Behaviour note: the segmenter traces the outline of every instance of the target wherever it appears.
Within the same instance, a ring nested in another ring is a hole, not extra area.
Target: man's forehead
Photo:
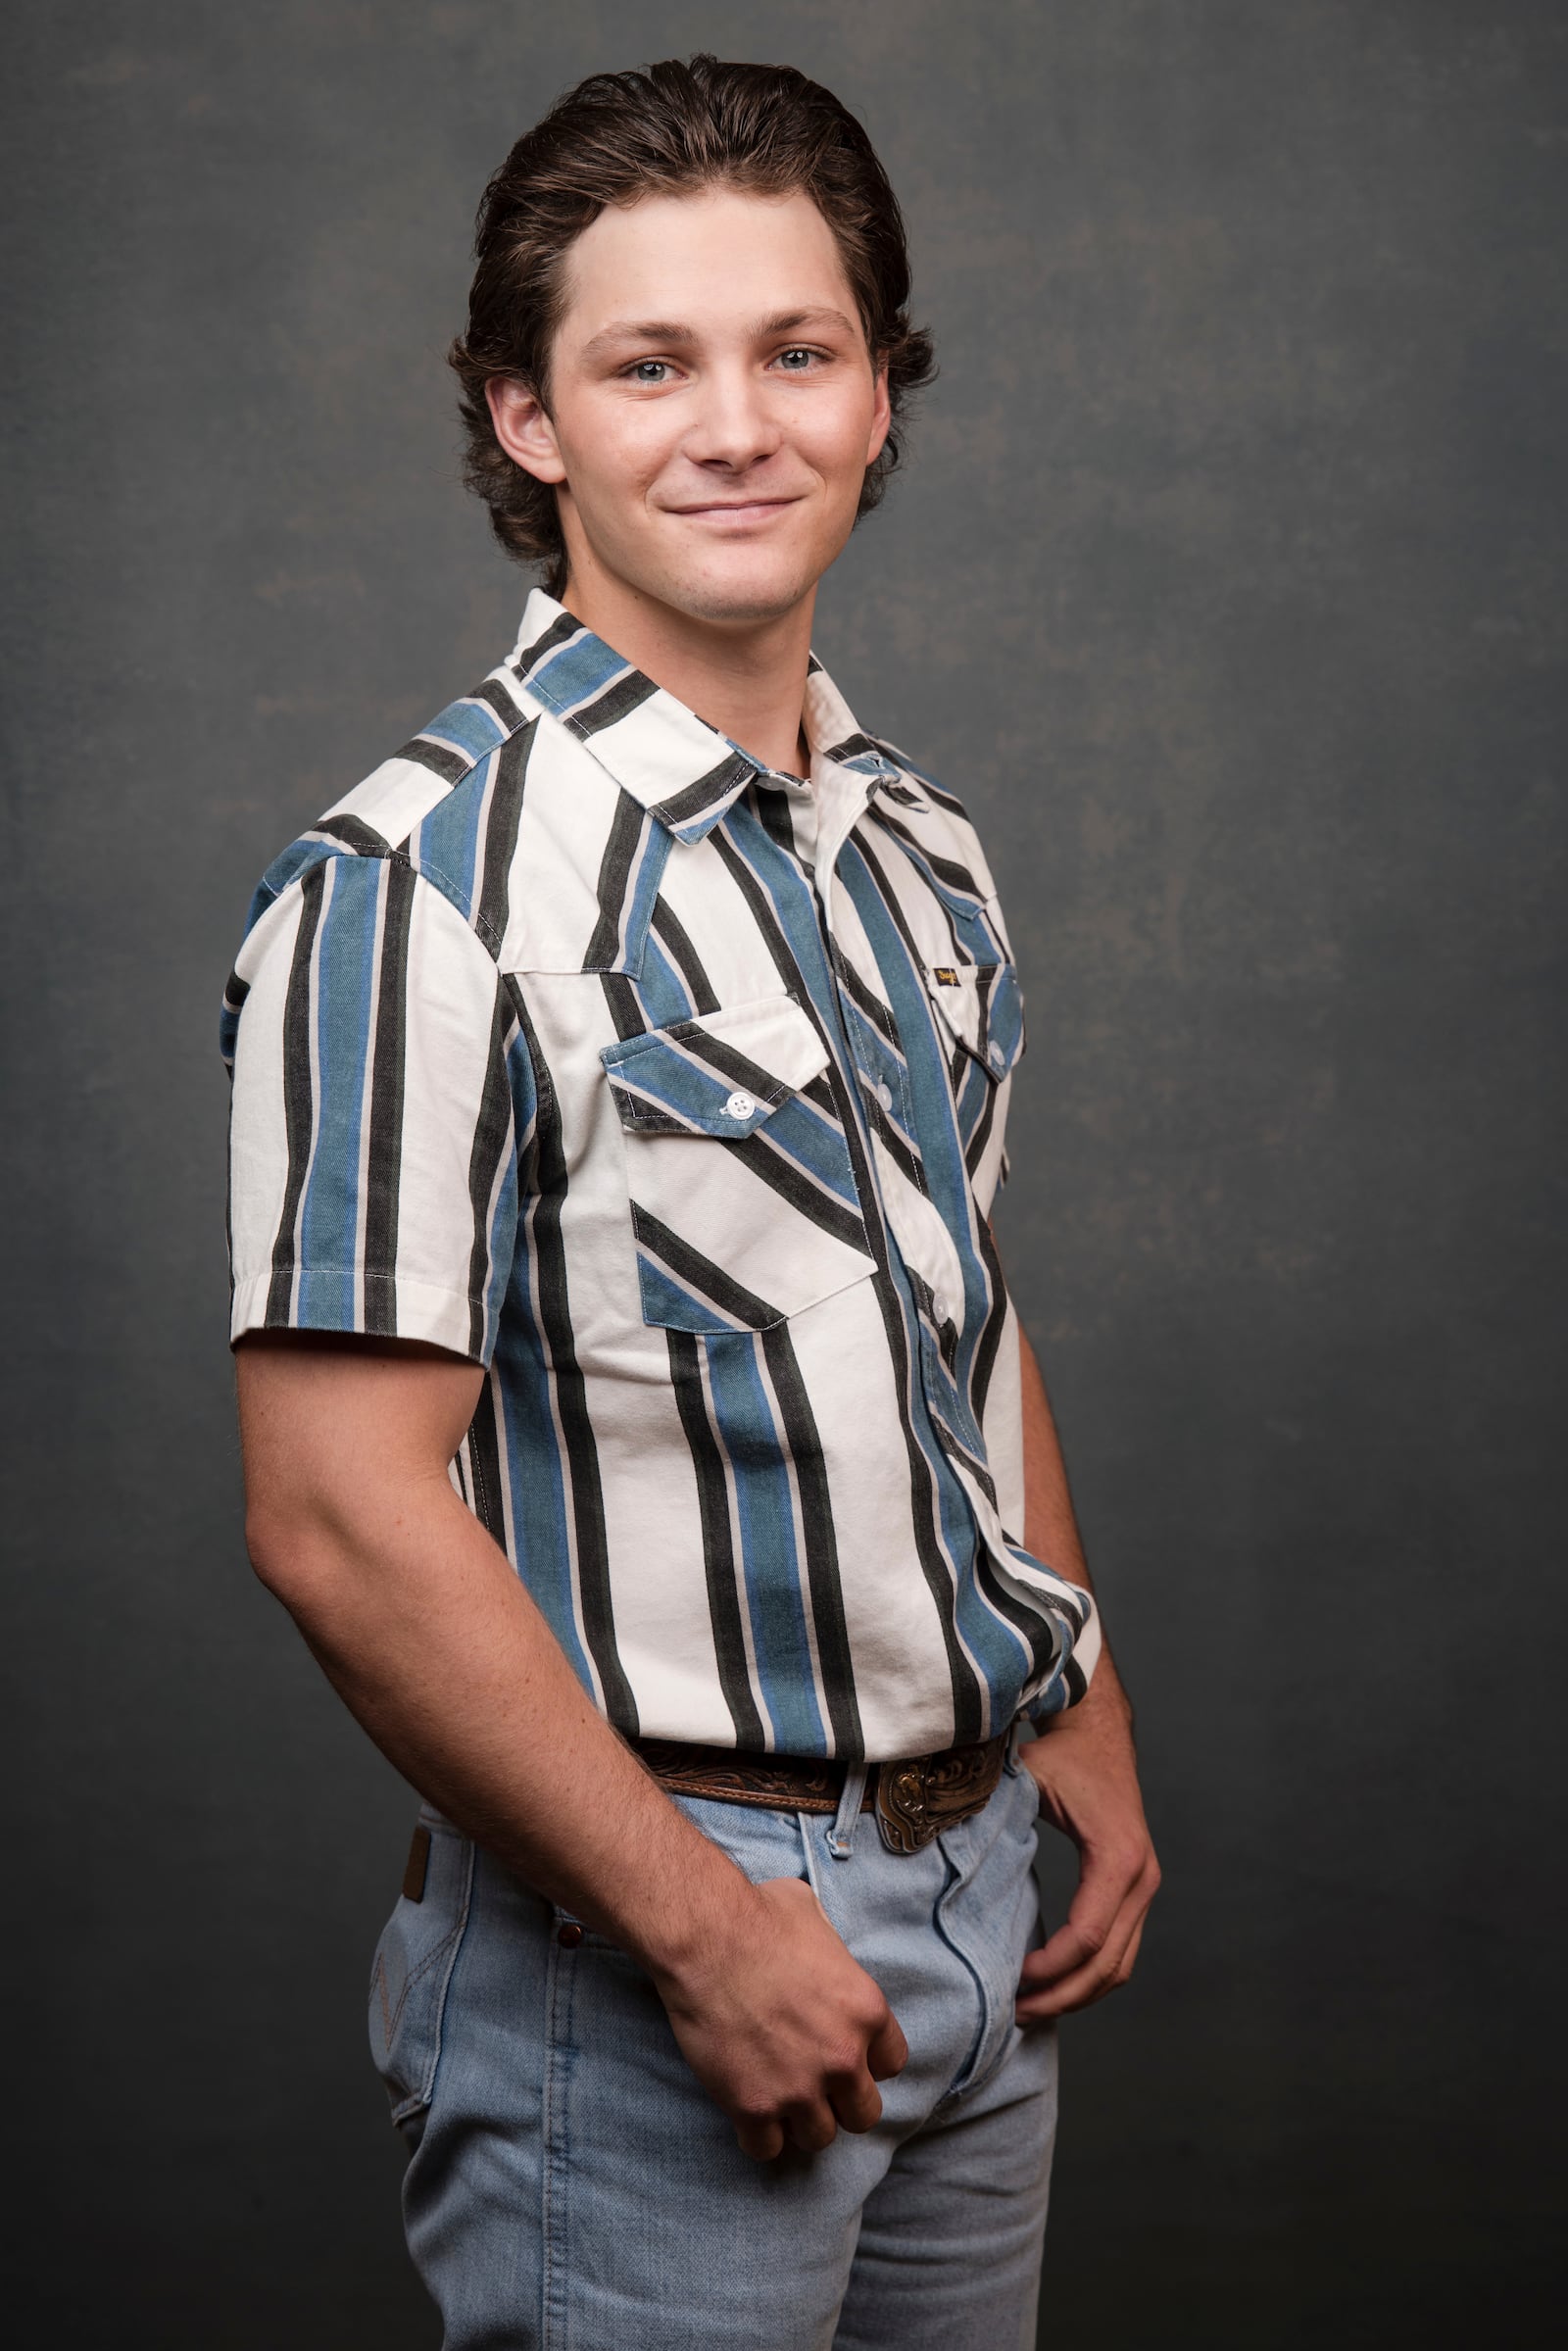
[[[804,192],[781,198],[726,189],[707,189],[684,195],[652,194],[627,207],[606,208],[565,252],[560,326],[574,344],[600,348],[614,338],[667,341],[708,331],[829,330],[859,332],[857,308],[834,234],[815,204]]]

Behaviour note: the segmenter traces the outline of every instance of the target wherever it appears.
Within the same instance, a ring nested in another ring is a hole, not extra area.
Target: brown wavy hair
[[[901,208],[862,124],[828,90],[792,68],[722,61],[700,53],[634,71],[593,74],[570,89],[514,146],[484,190],[477,217],[467,326],[447,355],[462,383],[466,483],[488,507],[495,535],[512,558],[547,566],[550,592],[560,596],[565,583],[565,552],[554,488],[517,466],[496,438],[484,388],[495,377],[518,377],[549,407],[549,356],[564,305],[564,260],[572,241],[610,205],[629,205],[651,192],[687,193],[715,183],[769,196],[805,192],[816,204],[835,236],[874,365],[886,364],[893,423],[882,451],[866,472],[856,518],[876,506],[902,454],[901,416],[909,396],[936,373],[931,338],[908,320],[910,273]]]

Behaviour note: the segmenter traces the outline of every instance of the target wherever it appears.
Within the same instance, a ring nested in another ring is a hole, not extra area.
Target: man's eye
[[[791,347],[779,355],[788,371],[804,371],[817,355],[808,347]]]
[[[662,374],[669,364],[651,360],[634,363],[630,371],[632,380],[641,383],[656,383],[662,380]]]

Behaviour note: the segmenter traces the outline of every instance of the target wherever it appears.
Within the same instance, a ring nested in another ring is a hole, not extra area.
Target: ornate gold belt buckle
[[[924,1758],[890,1766],[878,1766],[875,1803],[880,1832],[885,1844],[897,1854],[913,1854],[933,1838],[942,1824],[932,1817],[926,1799],[926,1776]]]
[[[879,1827],[885,1844],[895,1853],[909,1854],[919,1850],[947,1828],[976,1809],[1000,1777],[1000,1747],[994,1756],[982,1746],[878,1766],[875,1801]]]

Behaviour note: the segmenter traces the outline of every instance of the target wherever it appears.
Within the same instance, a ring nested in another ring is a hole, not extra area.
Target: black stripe
[[[756,811],[760,822],[776,844],[799,862],[805,863],[797,847],[790,809],[791,796],[782,787],[771,786],[756,794]]]
[[[863,1219],[846,1204],[820,1189],[781,1148],[773,1144],[763,1126],[745,1138],[719,1138],[722,1147],[742,1159],[751,1171],[815,1226],[849,1247],[869,1254]]]
[[[915,1190],[929,1197],[922,1165],[901,1134],[893,1125],[877,1100],[870,1097],[865,1105],[869,1119],[880,1140],[906,1178]]]
[[[863,1745],[838,1559],[832,1506],[820,1438],[787,1326],[779,1325],[762,1332],[762,1347],[782,1414],[787,1446],[801,1503],[808,1588],[822,1682],[837,1755],[858,1756]]]
[[[384,836],[356,814],[345,812],[321,818],[310,829],[315,833],[337,841],[360,855],[386,856],[390,845]]]
[[[574,637],[584,632],[583,625],[568,612],[563,612],[538,639],[518,656],[512,665],[520,682],[526,687],[529,682],[529,673],[547,655]]]
[[[846,762],[858,757],[878,753],[881,747],[870,737],[862,731],[858,731],[829,748],[825,756],[837,761]]]
[[[992,1607],[1019,1633],[1036,1672],[1054,1650],[1061,1629],[1047,1609],[1057,1605],[1070,1623],[1073,1612],[1065,1599],[1032,1605],[1017,1596],[1002,1583],[991,1555],[983,1543],[977,1546],[975,1562],[976,1582]]]
[[[629,1205],[636,1240],[656,1255],[683,1283],[734,1322],[758,1329],[782,1319],[781,1310],[748,1290],[664,1224],[633,1199]]]
[[[650,700],[659,689],[651,678],[633,668],[612,680],[592,703],[572,711],[564,723],[584,740],[619,722]]]
[[[977,1031],[977,1056],[989,1069],[990,1024],[991,998],[999,965],[976,964],[975,989],[978,1012]]]
[[[526,768],[539,720],[532,717],[499,748],[483,847],[483,880],[474,919],[476,928],[494,955],[500,954],[510,908],[510,887],[524,793]]]
[[[273,1246],[266,1319],[268,1327],[288,1327],[295,1261],[295,1229],[309,1165],[313,1120],[311,1062],[313,951],[320,916],[329,859],[323,858],[307,871],[301,885],[301,913],[291,960],[282,1026],[284,1119],[287,1147],[287,1169],[284,1197]]]
[[[498,678],[488,676],[466,699],[486,706],[509,732],[515,727],[521,714],[514,701]]]
[[[622,1040],[645,1033],[647,1027],[635,989],[625,973],[607,971],[600,974],[602,987],[618,1038]]]
[[[416,882],[415,871],[399,858],[385,860],[385,908],[377,985],[376,1024],[372,1062],[366,1185],[364,1319],[366,1331],[385,1336],[397,1335],[396,1268],[403,1122],[409,940]]]
[[[969,1390],[971,1403],[977,1423],[983,1425],[986,1400],[1006,1315],[1007,1292],[999,1254],[986,1217],[975,1215],[976,1243],[987,1272],[991,1294],[991,1305],[973,1353]]]
[[[965,1162],[968,1173],[972,1179],[982,1159],[994,1122],[999,1087],[995,1081],[983,1080],[985,1099],[981,1113],[969,1142],[965,1149]]]
[[[767,1736],[751,1688],[732,1540],[728,1484],[723,1456],[710,1423],[698,1355],[700,1341],[693,1335],[669,1328],[665,1333],[675,1399],[692,1457],[697,1484],[704,1559],[715,1658],[721,1690],[734,1726],[737,1748],[765,1749]]]
[[[834,940],[832,944],[832,957],[835,974],[848,995],[872,1025],[903,1054],[902,1041],[892,1009],[873,992]]]
[[[922,1451],[906,1405],[900,1414],[909,1473],[912,1533],[919,1563],[941,1625],[953,1697],[956,1743],[979,1739],[985,1711],[981,1681],[958,1641],[956,1625],[956,1570],[947,1562],[932,1527],[936,1512],[933,1470]],[[708,836],[749,906],[757,927],[787,986],[798,995],[828,1044],[825,1028],[763,887],[722,829]],[[890,1266],[886,1237],[879,1216],[866,1218],[867,1244],[878,1267],[872,1279],[900,1396],[906,1396],[917,1371],[910,1359],[904,1311]],[[835,1112],[845,1133],[859,1200],[876,1200],[877,1194],[842,1072],[835,1057],[826,1073],[833,1088]]]
[[[989,893],[981,890],[970,871],[956,860],[941,857],[932,852],[906,824],[883,809],[875,811],[877,821],[889,832],[906,844],[916,858],[924,862],[936,876],[950,887],[983,904]]]
[[[686,931],[662,896],[656,896],[650,926],[667,951],[685,982],[696,1012],[700,1014],[718,1009],[718,1001]]]
[[[735,794],[757,771],[754,763],[737,753],[729,755],[710,770],[678,793],[656,805],[653,812],[668,829],[676,829],[705,812],[717,802]]]
[[[512,1148],[512,1101],[507,1055],[514,1019],[510,998],[497,980],[485,1078],[471,1148],[468,1183],[473,1228],[468,1280],[470,1310],[469,1355],[483,1361],[486,1330],[486,1295],[493,1270],[490,1253],[490,1214],[498,1171]]]
[[[602,854],[597,889],[599,913],[581,967],[585,971],[614,966],[621,956],[620,926],[625,910],[629,880],[637,852],[649,820],[642,807],[627,793],[622,791]]]
[[[251,983],[242,979],[235,968],[230,973],[224,987],[223,1005],[226,1010],[236,1013],[242,1008],[249,995]]]
[[[404,745],[394,756],[399,759],[422,766],[450,785],[460,782],[471,769],[475,762],[471,754],[461,752],[448,745],[423,736],[416,736]]]
[[[534,1069],[537,1103],[534,1155],[537,1200],[531,1220],[537,1261],[541,1326],[565,1446],[585,1640],[599,1676],[609,1719],[627,1736],[635,1736],[640,1725],[635,1701],[619,1660],[615,1642],[602,1483],[584,1378],[576,1359],[562,1221],[568,1181],[557,1093],[519,988],[508,981]]]
[[[920,984],[925,988],[927,964],[896,894],[887,880],[879,858],[870,855],[867,843],[862,839],[857,839],[854,844],[861,857],[869,877],[888,914],[905,945]]]
[[[493,1373],[484,1381],[466,1436],[473,1490],[471,1506],[475,1515],[504,1551],[507,1538],[499,1428],[500,1401],[497,1379]]]

